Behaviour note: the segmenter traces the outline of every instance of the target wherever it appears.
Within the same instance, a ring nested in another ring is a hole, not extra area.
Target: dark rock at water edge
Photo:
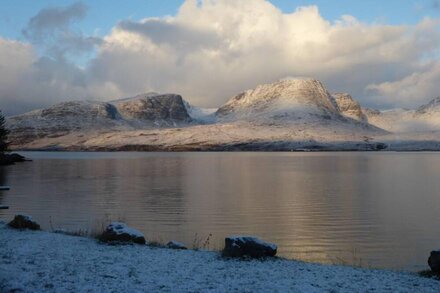
[[[33,220],[31,216],[25,215],[16,215],[12,221],[8,223],[8,226],[15,229],[25,229],[36,230],[40,230],[40,225]]]
[[[250,257],[254,258],[271,257],[275,256],[277,252],[277,245],[263,241],[255,237],[250,237],[245,236],[241,237],[229,237],[225,238],[225,246],[223,252],[223,256],[230,257]]]
[[[440,250],[435,250],[437,251],[431,251],[430,256],[428,260],[428,263],[432,271],[436,273],[440,273]]]
[[[99,240],[103,242],[116,244],[119,243],[128,243],[145,244],[146,242],[145,238],[143,234],[137,230],[129,227],[124,223],[118,222],[114,222],[107,226],[106,230],[103,232],[99,238]]]
[[[168,247],[166,248],[175,249],[186,250],[187,248],[184,244],[176,241],[172,241],[168,242],[166,246]]]
[[[15,153],[11,153],[13,154],[0,154],[0,165],[11,165],[17,162],[22,162],[29,161],[29,160],[25,158],[25,157]]]

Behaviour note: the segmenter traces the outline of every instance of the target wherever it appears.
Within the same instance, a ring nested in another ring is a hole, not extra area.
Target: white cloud
[[[36,59],[26,70],[31,71],[40,70],[40,74],[48,78],[42,83],[34,76],[32,81],[39,90],[31,97],[18,98],[33,103],[43,99],[40,95],[51,96],[51,101],[56,99],[56,95],[78,98],[85,96],[93,96],[111,99],[146,91],[177,92],[193,103],[204,106],[218,106],[237,93],[261,83],[266,83],[288,76],[308,76],[322,79],[332,91],[348,91],[360,99],[363,104],[380,106],[397,105],[414,105],[431,97],[437,89],[435,76],[429,74],[434,66],[425,65],[436,62],[440,39],[438,21],[427,19],[415,26],[398,26],[360,23],[352,16],[341,16],[340,20],[332,23],[324,19],[316,6],[302,7],[291,13],[284,13],[266,0],[186,0],[175,17],[148,18],[138,22],[127,20],[120,22],[104,40],[99,42],[97,53],[84,70],[65,60],[57,60],[53,65],[43,64]],[[425,84],[413,95],[404,95],[398,92],[400,85],[385,86],[408,78],[417,73]],[[0,96],[5,91],[0,83]],[[0,66],[0,78],[4,74]],[[5,106],[1,98],[0,108]],[[373,92],[374,98],[368,97]]]

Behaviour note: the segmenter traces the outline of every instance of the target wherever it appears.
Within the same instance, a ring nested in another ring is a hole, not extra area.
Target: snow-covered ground
[[[248,261],[223,259],[215,252],[164,249],[138,245],[114,246],[100,244],[92,239],[45,232],[18,231],[7,228],[0,223],[0,292],[159,292],[229,292],[233,291],[246,292],[423,292],[439,292],[440,281],[420,277],[415,274],[378,270],[363,269],[339,266],[328,266],[281,259],[261,261],[256,260]]]

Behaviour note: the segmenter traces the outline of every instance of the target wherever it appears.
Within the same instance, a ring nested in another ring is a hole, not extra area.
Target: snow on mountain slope
[[[11,131],[10,138],[13,143],[20,144],[44,137],[57,137],[65,135],[73,131],[87,131],[91,129],[101,130],[110,129],[120,129],[124,125],[119,121],[117,111],[115,107],[109,103],[90,101],[73,101],[57,104],[46,109],[36,110],[20,115],[7,118],[8,127]]]
[[[425,105],[423,105],[416,110],[400,109],[395,109],[382,111],[367,109],[364,110],[369,123],[378,127],[389,131],[398,133],[434,131],[440,130],[440,98],[436,98]]]
[[[106,103],[98,102],[76,102],[59,104],[48,109],[36,111],[7,119],[8,123],[13,131],[12,144],[14,148],[35,149],[49,148],[68,149],[117,149],[168,150],[223,149],[238,148],[247,149],[286,150],[308,147],[317,148],[334,148],[336,144],[350,143],[343,148],[363,149],[365,144],[369,145],[373,136],[386,134],[386,132],[373,126],[342,116],[335,100],[328,92],[320,81],[312,80],[291,79],[259,86],[255,89],[247,91],[233,98],[218,110],[197,108],[184,101],[181,96],[172,94],[162,95],[151,93]]]
[[[162,95],[150,93],[126,99],[114,101],[110,103],[93,101],[73,101],[60,103],[45,109],[32,111],[21,115],[10,117],[6,121],[11,132],[10,139],[15,144],[22,144],[45,137],[54,138],[66,135],[72,132],[92,132],[99,133],[111,131],[125,131],[143,128],[160,127],[173,127],[188,124],[191,120],[184,105],[182,97],[179,95],[170,94]]]
[[[386,130],[392,132],[404,132],[415,131],[420,128],[414,119],[414,110],[402,109],[395,109],[380,111],[372,109],[365,109],[364,112],[366,115],[369,123],[378,127]]]
[[[270,84],[259,85],[254,89],[246,91],[232,98],[224,105],[217,110],[216,116],[224,120],[255,120],[259,119],[282,120],[298,120],[306,118],[327,119],[340,116],[338,108],[334,99],[328,92],[320,81],[311,79],[286,79]]]
[[[363,112],[359,102],[353,99],[352,96],[346,93],[335,93],[333,95],[341,113],[343,115],[358,121],[365,122],[367,121],[367,118]]]
[[[215,108],[205,108],[197,107],[185,101],[184,102],[185,106],[188,113],[191,118],[197,122],[202,123],[212,123],[216,122],[217,118],[216,119],[215,112],[219,109]]]

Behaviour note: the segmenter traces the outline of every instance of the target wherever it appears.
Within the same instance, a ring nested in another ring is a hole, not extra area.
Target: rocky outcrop
[[[40,225],[33,220],[31,216],[18,214],[20,215],[16,215],[12,221],[8,223],[8,226],[15,229],[25,229],[36,230],[40,230]]]
[[[311,79],[290,79],[279,81],[271,84],[259,85],[254,89],[246,91],[232,98],[224,105],[217,110],[216,114],[218,117],[239,118],[258,118],[265,117],[275,119],[288,119],[303,118],[312,115],[327,118],[334,116],[339,116],[339,111],[335,101],[320,81]]]
[[[432,272],[436,273],[440,273],[440,250],[435,250],[437,251],[431,251],[430,256],[428,260],[428,264],[430,267]]]
[[[0,152],[0,165],[13,165],[14,163],[21,162],[30,161],[25,158],[25,157],[15,153],[9,154],[1,154]]]
[[[180,95],[173,94],[157,95],[146,94],[135,96],[135,97],[114,102],[115,105],[122,117],[126,119],[131,119],[152,121],[183,122],[187,122],[191,120],[186,108],[183,100]]]
[[[130,243],[145,244],[146,242],[145,238],[143,234],[137,230],[129,227],[124,223],[118,222],[114,222],[108,225],[104,232],[100,235],[99,240],[103,242],[110,243]]]
[[[335,93],[333,95],[341,113],[343,115],[350,118],[359,121],[364,122],[368,121],[366,116],[363,112],[359,102],[353,99],[352,96],[346,93]]]
[[[240,236],[236,237],[229,237],[225,238],[225,246],[223,252],[223,256],[228,257],[250,257],[254,258],[271,257],[275,256],[277,252],[277,245],[271,243],[265,242],[255,237]]]

